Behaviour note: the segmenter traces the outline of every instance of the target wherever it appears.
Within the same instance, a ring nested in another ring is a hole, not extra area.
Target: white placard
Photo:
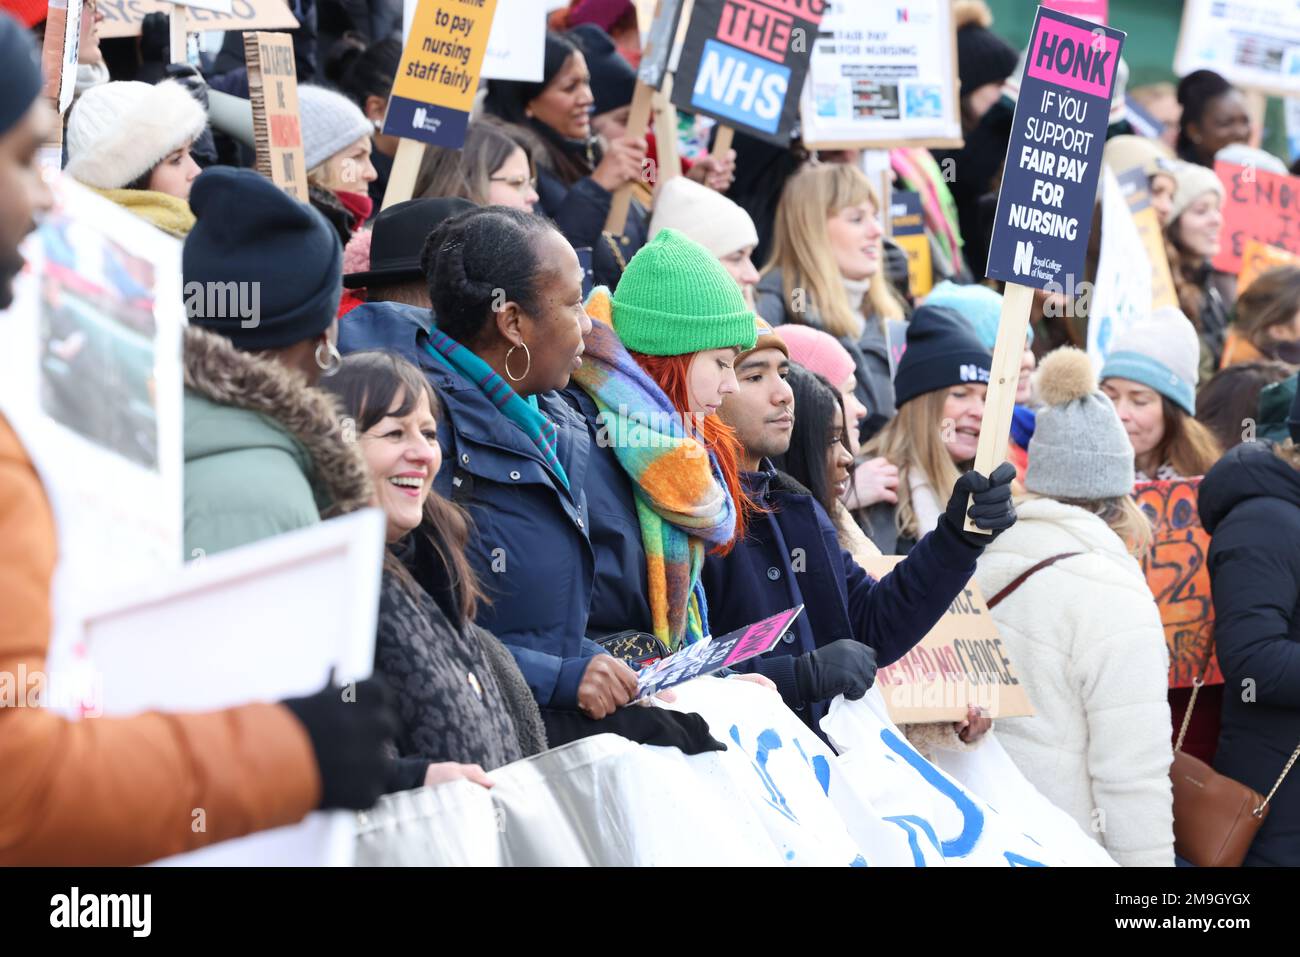
[[[197,8],[228,15],[233,14],[233,0],[170,0],[174,5]]]
[[[89,712],[123,717],[148,710],[201,711],[313,694],[325,686],[332,669],[339,685],[364,678],[372,671],[385,527],[384,515],[378,508],[365,510],[193,562],[161,580],[126,592],[89,610],[84,621],[82,672],[73,680],[98,692]],[[354,819],[350,813],[312,814],[301,824],[225,842],[165,861],[190,865],[274,864],[279,865],[350,864]],[[63,677],[56,673],[49,682],[56,687]]]
[[[1185,0],[1181,27],[1174,66],[1176,74],[1184,75],[1198,69],[1214,70],[1236,85],[1284,96],[1300,95],[1300,5],[1293,0]]]
[[[0,315],[0,409],[18,434],[43,481],[56,520],[59,544],[52,599],[54,627],[50,650],[50,668],[72,649],[80,616],[89,603],[180,566],[182,551],[182,403],[181,336],[184,323],[179,242],[111,202],[58,174],[50,179],[55,204],[21,248],[29,265],[16,284],[14,305]]]
[[[1095,283],[1089,309],[1087,351],[1095,370],[1099,373],[1116,339],[1135,323],[1151,314],[1152,294],[1151,268],[1146,249],[1115,174],[1109,167],[1103,167],[1102,208],[1100,249]]]
[[[482,78],[541,82],[544,74],[544,57],[547,13],[541,0],[498,0],[497,10],[493,20],[482,67]]]
[[[958,108],[955,51],[951,9],[948,0],[899,0],[885,9],[853,0],[832,0],[820,24],[801,101],[803,142],[813,148],[877,145],[959,145],[962,137]]]

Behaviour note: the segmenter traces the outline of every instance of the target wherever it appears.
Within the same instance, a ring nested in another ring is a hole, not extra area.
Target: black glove
[[[167,13],[155,12],[145,15],[141,22],[140,45],[140,54],[142,63],[168,63],[170,58],[170,18]]]
[[[706,722],[700,714],[679,712],[663,708],[632,705],[622,707],[603,719],[593,720],[580,712],[545,709],[541,711],[549,745],[553,748],[578,739],[603,733],[614,733],[640,744],[675,747],[687,755],[726,750],[725,744],[713,738]]]
[[[391,693],[382,679],[370,678],[356,683],[354,694],[332,682],[319,692],[306,697],[281,701],[306,728],[314,750],[322,782],[321,809],[341,809],[364,810],[372,807],[378,798],[389,790],[396,779],[397,764],[384,746],[400,732],[401,724],[392,704]]]
[[[189,94],[207,111],[209,107],[208,85],[201,72],[195,67],[188,63],[169,63],[164,70],[164,78],[174,80],[184,87]]]
[[[840,639],[796,658],[794,665],[797,691],[805,704],[831,699],[841,693],[849,700],[859,700],[874,683],[877,667],[876,651],[868,645],[852,639]]]
[[[1011,500],[1011,483],[1017,473],[1012,463],[1004,462],[987,478],[973,470],[962,475],[958,480],[941,519],[967,543],[979,547],[983,547],[1016,522],[1016,513]],[[991,534],[983,534],[965,531],[967,500],[970,499],[969,517],[977,527]]]

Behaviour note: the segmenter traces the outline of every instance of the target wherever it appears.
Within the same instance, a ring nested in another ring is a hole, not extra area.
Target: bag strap
[[[1038,562],[1023,572],[1004,587],[986,602],[987,607],[991,610],[1022,585],[1029,578],[1036,573],[1064,559],[1082,554],[1082,552],[1075,551],[1057,554]]]
[[[1214,635],[1212,630],[1207,642],[1205,653],[1199,673],[1193,681],[1192,691],[1173,751],[1181,751],[1185,736],[1189,727],[1192,713],[1200,690],[1205,684],[1205,678],[1214,649]],[[1259,806],[1252,811],[1252,815],[1257,818],[1262,816],[1271,800],[1297,761],[1300,757],[1300,744],[1295,748],[1272,787]]]

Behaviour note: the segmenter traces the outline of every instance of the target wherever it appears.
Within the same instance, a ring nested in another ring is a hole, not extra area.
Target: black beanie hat
[[[30,33],[24,26],[5,11],[0,10],[0,135],[6,133],[22,119],[40,93],[43,85],[38,49]]]
[[[923,305],[916,310],[908,324],[906,336],[907,345],[896,371],[894,382],[896,408],[925,393],[965,383],[987,384],[993,359],[975,334],[970,323],[957,312],[945,307]]]
[[[988,83],[1002,83],[1014,72],[1019,60],[1019,55],[1015,49],[989,29],[977,23],[972,23],[957,30],[958,71],[960,82],[960,96],[964,97]]]
[[[591,77],[591,86],[595,100],[594,111],[597,115],[631,104],[635,90],[636,72],[628,62],[618,51],[610,36],[596,24],[582,24],[570,30],[567,35],[576,41],[581,48]]]
[[[227,337],[237,349],[250,351],[281,348],[313,338],[328,329],[335,317],[341,295],[342,251],[337,233],[313,207],[290,197],[257,172],[218,165],[205,171],[194,181],[188,202],[197,220],[183,245],[182,263],[185,295],[191,322]],[[240,301],[248,303],[252,294],[243,287],[225,287],[224,283],[256,283],[257,315],[251,319],[236,315],[205,315],[210,298],[218,313],[234,312],[225,305],[231,294],[211,294],[210,283],[239,291]],[[190,284],[203,284],[200,292]]]

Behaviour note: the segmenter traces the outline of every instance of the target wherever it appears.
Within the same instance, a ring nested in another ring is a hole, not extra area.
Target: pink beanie
[[[824,377],[836,390],[857,371],[855,362],[846,349],[831,334],[805,325],[785,324],[779,327],[779,334],[788,347],[790,359],[811,371]]]

